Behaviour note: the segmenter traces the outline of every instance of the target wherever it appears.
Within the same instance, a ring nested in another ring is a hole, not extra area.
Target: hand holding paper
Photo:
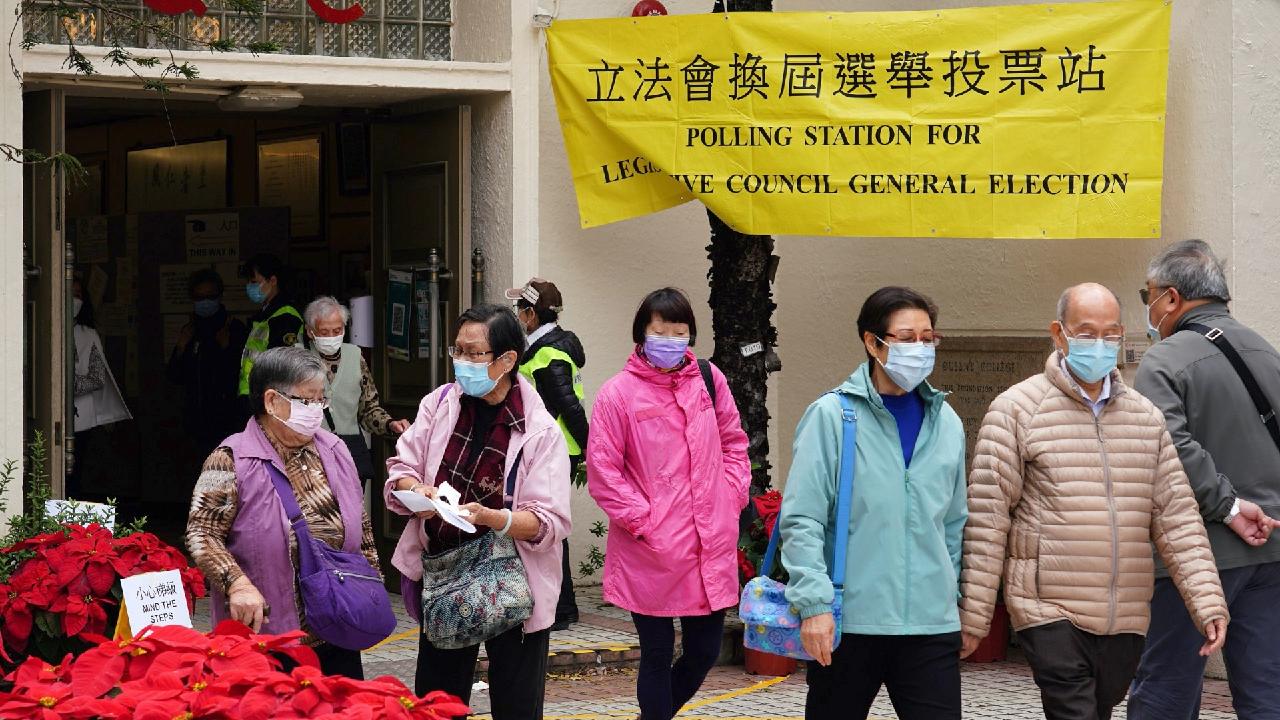
[[[458,506],[462,494],[446,482],[435,488],[435,497],[428,497],[410,490],[393,490],[393,495],[410,510],[416,512],[435,512],[446,522],[470,533],[475,533],[476,527],[463,518],[468,517],[470,512]]]

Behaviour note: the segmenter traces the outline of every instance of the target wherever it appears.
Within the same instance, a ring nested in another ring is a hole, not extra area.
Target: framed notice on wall
[[[258,141],[258,203],[264,207],[288,207],[290,211],[290,234],[293,241],[321,241],[321,137],[317,135],[303,138]]]
[[[207,141],[132,150],[126,153],[127,213],[210,209],[227,207],[227,184],[228,142],[225,138]]]

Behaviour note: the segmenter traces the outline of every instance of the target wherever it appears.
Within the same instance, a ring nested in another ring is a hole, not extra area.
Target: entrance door
[[[47,468],[54,498],[65,496],[65,474],[71,467],[74,452],[73,357],[71,303],[72,253],[66,241],[63,205],[64,170],[56,164],[27,165],[24,185],[26,197],[24,223],[29,265],[24,289],[26,361],[25,375],[29,378],[25,408],[28,439],[37,431],[43,435],[48,455]],[[23,97],[24,145],[51,156],[64,151],[64,100],[62,91],[27,92]]]
[[[381,391],[383,404],[394,418],[415,419],[421,399],[435,387],[451,379],[451,366],[445,348],[452,343],[453,321],[462,309],[462,299],[470,297],[470,276],[464,264],[469,257],[470,113],[468,106],[458,107],[377,124],[372,127],[373,293],[378,313],[376,350],[370,366]],[[390,588],[398,589],[398,577],[388,562],[406,519],[387,511],[380,497],[380,488],[375,488],[371,521]],[[385,458],[394,448],[385,441],[375,451]],[[431,301],[435,281],[436,302]]]

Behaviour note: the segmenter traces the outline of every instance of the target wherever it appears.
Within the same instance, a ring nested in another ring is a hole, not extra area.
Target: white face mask
[[[317,406],[307,405],[300,401],[290,398],[286,398],[290,404],[290,417],[286,420],[282,420],[273,414],[271,415],[287,427],[299,435],[308,438],[313,437],[320,428],[324,418],[324,408]]]
[[[73,319],[78,317],[83,306],[83,300],[79,298],[72,298],[72,315]]]
[[[343,343],[343,336],[334,336],[332,337],[313,337],[312,341],[314,345],[321,354],[329,356],[333,356],[338,354]]]

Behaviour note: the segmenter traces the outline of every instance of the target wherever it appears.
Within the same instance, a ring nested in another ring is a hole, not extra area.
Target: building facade
[[[320,201],[279,217],[240,215],[246,225],[288,222],[290,263],[311,273],[306,289],[351,295],[362,273],[378,308],[386,307],[388,271],[424,268],[434,247],[454,274],[443,299],[453,314],[473,296],[489,298],[533,275],[555,280],[566,298],[563,324],[580,335],[590,357],[583,374],[589,395],[622,366],[630,351],[630,318],[645,292],[668,284],[684,287],[697,302],[704,331],[698,351],[709,356],[712,342],[706,299],[707,214],[697,203],[601,228],[581,230],[546,66],[543,21],[630,15],[632,0],[453,0],[452,4],[382,0],[359,21],[340,28],[317,22],[304,3],[279,2],[255,27],[237,26],[235,16],[212,9],[207,16],[238,39],[278,39],[294,53],[265,56],[178,51],[200,68],[200,78],[178,84],[168,98],[174,132],[158,100],[129,71],[99,63],[100,75],[83,78],[64,68],[65,46],[47,43],[14,52],[24,80],[3,73],[0,132],[7,143],[61,147],[99,166],[99,195],[65,188],[47,170],[0,163],[0,202],[9,239],[0,250],[0,332],[27,340],[0,349],[0,392],[27,399],[25,411],[0,417],[0,457],[20,457],[24,434],[38,427],[65,443],[53,424],[66,421],[65,348],[48,330],[66,326],[66,242],[80,255],[72,270],[118,267],[136,243],[137,297],[103,294],[105,304],[161,303],[159,308],[138,307],[137,323],[106,343],[127,384],[132,360],[140,373],[131,401],[160,424],[165,392],[147,388],[146,353],[166,353],[175,300],[162,283],[194,257],[175,248],[188,215],[231,208],[259,211],[297,197],[263,179],[288,170],[269,163],[273,144],[318,140]],[[972,370],[989,389],[1043,362],[1043,339],[1061,288],[1087,280],[1102,282],[1119,293],[1136,355],[1146,330],[1138,297],[1148,259],[1167,241],[1200,236],[1227,259],[1237,315],[1280,343],[1277,296],[1280,211],[1273,198],[1280,179],[1280,7],[1263,0],[1179,0],[1174,4],[1165,141],[1162,240],[999,240],[778,237],[775,294],[783,371],[772,378],[769,399],[776,486],[786,478],[792,430],[810,400],[836,384],[863,359],[853,323],[862,300],[878,286],[904,283],[928,293],[941,307],[940,327],[970,360],[993,359],[992,368]],[[149,200],[130,190],[130,161],[165,145],[226,141],[225,195],[216,206],[195,207],[162,192]],[[377,348],[374,368],[393,412],[411,412],[415,395],[448,372],[441,358],[398,365]],[[775,0],[776,11],[904,10],[1001,4],[985,0]],[[253,102],[243,87],[296,91],[298,107],[268,112],[224,109]],[[584,491],[575,496],[575,557],[595,540],[586,531],[601,515]],[[80,231],[79,219],[106,216],[106,250]],[[368,173],[343,164],[358,147],[360,129],[367,135]],[[667,0],[671,13],[710,12],[712,0]],[[478,248],[486,261],[482,288],[473,293],[469,259]],[[178,503],[182,494],[155,480],[126,488],[142,499],[164,487]],[[108,20],[77,18],[77,32],[102,39]],[[140,474],[164,473],[169,466],[146,466],[143,441],[132,440]],[[240,252],[275,245],[245,234]],[[54,470],[59,473],[65,447],[54,442]],[[948,382],[963,384],[966,365],[958,364]],[[5,0],[3,18],[13,18],[14,2]],[[385,317],[378,315],[380,341],[385,342]]]

